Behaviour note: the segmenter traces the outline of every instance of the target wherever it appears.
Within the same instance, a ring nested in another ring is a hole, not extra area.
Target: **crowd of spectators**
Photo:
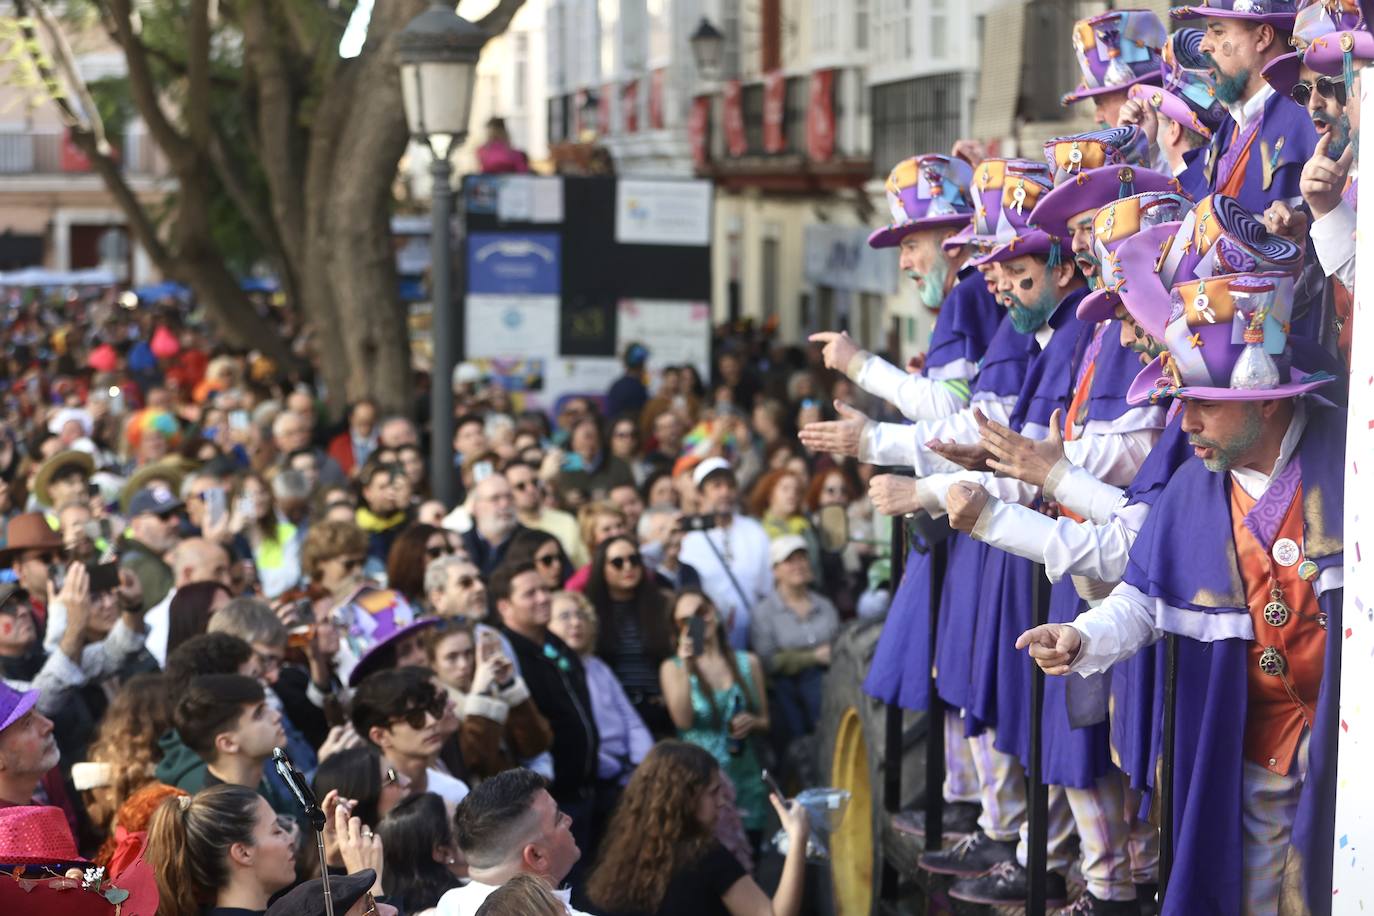
[[[626,348],[623,374],[604,395],[561,397],[544,413],[465,364],[455,374],[456,418],[451,467],[428,467],[427,422],[358,400],[336,416],[309,371],[286,373],[261,356],[222,346],[182,304],[139,304],[75,292],[10,298],[0,459],[0,863],[29,862],[56,886],[70,864],[105,870],[87,887],[136,915],[155,889],[163,916],[321,912],[320,862],[311,821],[272,757],[282,747],[311,786],[325,816],[324,853],[337,913],[799,913],[807,818],[763,786],[764,766],[795,790],[807,782],[824,681],[842,619],[883,610],[888,592],[885,535],[859,495],[871,469],[802,449],[795,429],[854,393],[845,379],[823,370],[817,350],[779,345],[770,331],[741,326],[718,330],[707,365],[661,366],[642,344]],[[771,901],[754,878],[779,825],[791,839]],[[18,858],[11,839],[41,824],[63,851],[42,862]],[[431,496],[441,474],[459,495],[450,505]]]

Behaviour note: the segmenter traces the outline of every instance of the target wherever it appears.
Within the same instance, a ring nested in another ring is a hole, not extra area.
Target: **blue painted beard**
[[[1060,302],[1052,289],[1047,286],[1039,294],[1034,303],[1027,305],[1013,292],[1009,292],[1006,297],[1011,301],[1010,314],[1014,329],[1019,333],[1028,334],[1043,326]]]
[[[1338,160],[1353,141],[1348,118],[1343,114],[1335,119],[1331,119],[1321,113],[1321,119],[1330,125],[1331,137],[1327,149],[1327,156],[1333,160]],[[1358,153],[1358,146],[1354,151]]]
[[[1208,61],[1216,81],[1215,89],[1217,98],[1225,105],[1231,105],[1241,100],[1250,80],[1250,72],[1247,68],[1232,76],[1225,75],[1213,55],[1209,53],[1204,55]]]

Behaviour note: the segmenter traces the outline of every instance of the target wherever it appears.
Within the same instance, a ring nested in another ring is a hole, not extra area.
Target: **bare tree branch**
[[[523,6],[526,0],[500,0],[496,7],[476,22],[477,26],[486,32],[489,37],[493,37],[503,33],[508,29],[514,17]]]
[[[187,123],[190,142],[198,151],[207,149],[210,142],[211,105],[210,94],[210,19],[209,0],[191,0],[189,15],[187,39],[187,93],[183,108]]]
[[[194,154],[186,139],[174,126],[164,110],[150,69],[145,47],[133,28],[131,0],[110,0],[108,14],[115,31],[113,37],[123,50],[126,58],[130,89],[133,100],[154,139],[171,160],[184,162]]]
[[[108,154],[110,148],[100,113],[76,65],[72,50],[54,15],[42,0],[31,0],[24,6],[31,6],[48,37],[54,53],[56,66],[65,79],[66,87],[78,97],[82,111],[82,125],[93,135],[97,148]]]

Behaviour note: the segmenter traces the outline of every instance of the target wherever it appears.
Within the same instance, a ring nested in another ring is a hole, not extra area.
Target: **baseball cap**
[[[785,535],[774,540],[770,543],[769,552],[770,565],[776,565],[786,560],[799,551],[808,551],[808,546],[804,538],[799,535]]]
[[[712,457],[702,460],[693,471],[693,482],[698,489],[703,485],[707,478],[714,474],[724,472],[734,478],[734,470],[726,459],[719,457]]]
[[[164,516],[182,508],[184,504],[169,488],[162,486],[154,486],[139,490],[130,501],[129,510],[129,517],[133,518],[143,514],[151,513]]]

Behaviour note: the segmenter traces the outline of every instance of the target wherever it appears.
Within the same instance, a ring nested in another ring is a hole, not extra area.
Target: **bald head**
[[[176,586],[180,587],[193,582],[214,581],[229,586],[229,557],[223,546],[204,538],[190,538],[180,542],[172,551],[171,560]]]

